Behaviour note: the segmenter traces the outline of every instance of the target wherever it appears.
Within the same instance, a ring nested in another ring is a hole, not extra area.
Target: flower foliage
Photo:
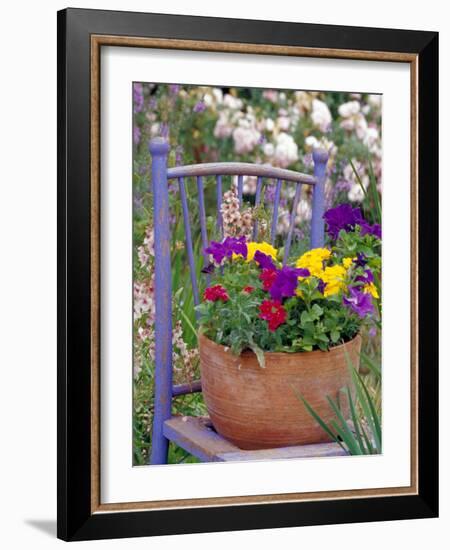
[[[373,323],[380,315],[380,255],[381,249],[380,230],[365,221],[359,209],[345,204],[326,211],[324,216],[330,240],[329,247],[311,249],[284,265],[279,261],[280,253],[270,243],[248,241],[243,237],[227,237],[221,242],[213,242],[205,251],[210,255],[214,266],[213,283],[205,289],[202,302],[197,308],[203,333],[216,342],[228,347],[237,354],[248,348],[254,350],[261,362],[265,351],[299,352],[319,349],[325,351],[331,347],[352,339],[359,331],[363,323]]]

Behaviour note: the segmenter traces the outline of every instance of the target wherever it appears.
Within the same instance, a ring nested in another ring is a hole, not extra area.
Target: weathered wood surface
[[[345,452],[337,443],[327,443],[259,450],[246,451],[240,449],[222,437],[214,430],[209,417],[198,417],[176,416],[164,422],[164,433],[166,437],[202,461],[213,462],[244,461],[322,457],[345,456]]]
[[[217,163],[206,163],[168,168],[167,173],[167,178],[170,179],[182,177],[189,177],[227,175],[238,176],[242,175],[251,176],[258,176],[280,180],[297,182],[311,185],[315,185],[316,181],[314,176],[301,173],[268,165],[238,162],[221,162]]]
[[[218,455],[218,459],[225,461],[236,461],[263,460],[286,459],[309,458],[344,456],[348,454],[336,443],[330,443],[326,443],[298,446],[248,451],[241,450],[238,452],[232,452],[222,453]]]
[[[197,380],[190,383],[179,384],[173,386],[172,393],[173,396],[177,396],[200,392],[202,391],[201,380]]]
[[[199,417],[175,416],[170,419],[165,421],[163,430],[166,437],[187,451],[201,460],[207,462],[220,460],[216,457],[220,454],[232,452],[238,452],[241,450],[216,433],[208,417]]]

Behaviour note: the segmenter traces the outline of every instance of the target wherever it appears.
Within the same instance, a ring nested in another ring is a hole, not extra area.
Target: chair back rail
[[[295,186],[284,251],[283,264],[287,262],[294,232],[296,215],[303,184],[313,186],[311,229],[311,248],[322,247],[324,242],[324,187],[328,157],[328,152],[319,149],[313,152],[314,168],[314,176],[304,174],[271,166],[237,162],[208,163],[167,168],[169,145],[163,138],[154,138],[149,145],[149,150],[152,157],[152,185],[154,210],[155,270],[155,386],[152,447],[149,463],[154,464],[167,464],[168,440],[164,434],[164,422],[171,417],[171,401],[174,394],[172,375],[172,309],[171,264],[170,250],[171,244],[169,217],[169,199],[168,180],[178,179],[185,234],[185,241],[194,301],[197,306],[200,301],[189,208],[186,187],[186,178],[195,178],[197,183],[198,203],[198,214],[200,226],[201,243],[203,250],[209,245],[205,204],[203,177],[215,176],[216,185],[216,228],[221,237],[223,236],[223,224],[221,209],[223,197],[222,176],[237,176],[237,188],[239,203],[242,207],[244,176],[257,176],[255,206],[261,203],[262,186],[265,179],[276,181],[270,230],[270,239],[273,245],[276,239],[278,220],[278,213],[283,183]],[[253,229],[253,238],[256,238],[258,228],[255,222]],[[203,252],[203,261],[206,265],[209,260],[208,255]]]

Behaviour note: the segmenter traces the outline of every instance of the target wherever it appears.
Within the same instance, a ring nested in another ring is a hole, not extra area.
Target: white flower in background
[[[298,204],[296,216],[296,223],[298,224],[303,221],[309,221],[311,218],[312,214],[310,201],[305,199],[301,199]]]
[[[314,149],[318,148],[320,145],[320,143],[318,139],[314,136],[310,135],[305,138],[305,144],[307,148]]]
[[[213,104],[214,100],[212,95],[208,93],[206,93],[203,98],[203,101],[206,107],[211,107]]]
[[[261,135],[259,131],[249,125],[247,120],[245,123],[234,129],[233,134],[234,145],[234,149],[236,153],[241,154],[250,153],[255,147],[258,143]]]
[[[282,132],[277,136],[276,140],[276,144],[274,154],[275,163],[279,166],[285,168],[294,162],[298,160],[298,147],[291,135]]]
[[[369,94],[367,100],[369,105],[374,108],[379,109],[381,108],[382,102],[382,96],[379,94]]]
[[[352,202],[362,202],[364,198],[364,193],[361,186],[357,180],[353,169],[350,163],[345,166],[343,173],[343,179],[351,183],[350,191],[349,189],[348,194],[348,199]],[[361,180],[363,186],[366,191],[369,184],[369,178],[365,171],[364,166],[356,161],[356,159],[353,159],[352,162]]]
[[[355,130],[356,134],[359,139],[364,140],[368,127],[368,125],[366,119],[363,114],[360,114],[355,117]]]
[[[317,92],[296,91],[294,94],[298,110],[302,116],[303,115],[310,111],[312,107],[312,103],[313,99],[317,96]]]
[[[252,195],[256,193],[257,180],[257,176],[244,176],[243,181],[243,193]]]
[[[262,96],[266,99],[274,103],[276,103],[278,100],[278,92],[275,90],[264,90]]]
[[[233,236],[242,236],[251,237],[253,226],[253,209],[250,207],[241,212],[236,190],[236,182],[237,178],[235,178],[231,189],[224,193],[220,210],[222,215],[223,225],[224,237]]]
[[[364,138],[364,144],[368,147],[369,151],[373,153],[377,153],[378,152],[378,148],[379,134],[378,129],[372,126],[369,126],[366,131]]]
[[[153,137],[158,136],[160,131],[160,127],[159,123],[154,123],[151,125],[150,132],[151,136]]]
[[[329,140],[324,136],[320,138],[320,140],[315,137],[310,135],[305,138],[305,145],[306,149],[310,151],[319,148],[326,149],[331,157],[333,155],[337,152],[337,148],[333,141]]]
[[[277,117],[277,125],[278,129],[282,131],[286,131],[288,130],[290,126],[290,122],[291,122],[289,117],[285,115],[284,115]]]
[[[215,137],[223,139],[228,137],[232,134],[233,128],[226,113],[222,111],[219,116],[216,123],[214,130],[214,135]]]
[[[155,307],[153,289],[153,276],[151,282],[134,282],[134,298],[133,302],[134,310],[134,321],[138,320],[143,316],[141,315],[149,314],[149,318],[154,319]]]
[[[268,142],[264,144],[263,149],[264,154],[268,157],[272,157],[274,155],[275,149],[274,145],[272,143]]]
[[[354,183],[348,193],[348,197],[349,201],[354,202],[362,202],[364,199],[364,194],[359,184],[358,183]]]
[[[230,94],[226,94],[224,98],[223,102],[225,106],[232,110],[238,110],[242,108],[243,107],[243,103],[241,99],[235,97]]]
[[[312,107],[311,118],[313,123],[315,127],[319,129],[323,132],[327,131],[332,121],[331,113],[327,105],[322,101],[315,98],[312,102]]]
[[[275,124],[272,118],[267,118],[265,122],[265,128],[268,132],[272,132],[274,130]]]
[[[359,102],[355,100],[340,105],[338,109],[339,115],[344,118],[347,118],[355,115],[359,112],[361,107]]]
[[[221,104],[223,101],[223,93],[221,89],[219,88],[213,88],[212,91],[212,93],[217,104]]]

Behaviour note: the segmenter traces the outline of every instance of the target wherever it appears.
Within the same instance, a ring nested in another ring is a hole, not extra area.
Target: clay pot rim
[[[326,351],[318,350],[294,352],[263,352],[265,357],[274,359],[289,356],[295,357],[296,356],[305,356],[307,353],[310,357],[314,354],[317,355],[327,353],[331,353],[347,346],[361,339],[360,333],[357,333],[355,337],[345,343],[334,346]],[[223,353],[231,353],[230,348],[222,345],[223,344],[218,344],[199,331],[197,334],[199,347],[202,339],[203,340],[207,341],[209,345],[215,346],[220,349]],[[246,350],[239,356],[245,357],[256,356],[252,350]]]

